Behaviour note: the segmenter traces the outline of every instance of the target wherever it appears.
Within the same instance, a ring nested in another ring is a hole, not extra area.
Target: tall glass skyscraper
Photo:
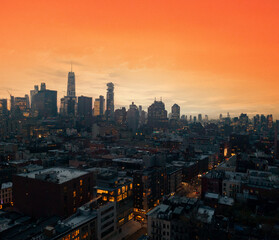
[[[114,84],[111,82],[107,84],[107,104],[106,108],[107,106],[106,112],[107,120],[109,121],[113,121],[114,119]]]
[[[67,92],[67,96],[70,97],[76,97],[75,86],[75,73],[71,71],[71,72],[68,73],[68,79]]]

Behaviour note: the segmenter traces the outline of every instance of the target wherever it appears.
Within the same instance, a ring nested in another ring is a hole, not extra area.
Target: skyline
[[[101,1],[59,1],[37,2],[5,1],[0,11],[0,34],[5,37],[0,39],[0,62],[1,82],[0,98],[9,98],[8,90],[15,96],[23,96],[41,82],[45,82],[48,89],[58,90],[58,102],[66,94],[67,74],[73,60],[73,70],[76,74],[76,91],[78,96],[82,95],[97,98],[101,95],[106,96],[106,83],[111,82],[115,83],[115,102],[116,108],[123,106],[127,107],[132,101],[146,109],[156,99],[162,98],[169,113],[174,102],[181,106],[181,113],[188,115],[206,114],[211,118],[217,118],[220,113],[225,114],[229,111],[232,117],[243,112],[253,116],[258,113],[273,114],[275,120],[279,118],[278,106],[279,102],[278,89],[279,38],[278,17],[279,3],[275,1],[265,3],[261,1],[245,2],[200,1],[199,3],[188,1],[175,1],[171,3],[164,1],[141,2],[133,1]]]

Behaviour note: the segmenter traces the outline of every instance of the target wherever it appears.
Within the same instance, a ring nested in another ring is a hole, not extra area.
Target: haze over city
[[[100,95],[105,95],[106,82],[113,82],[115,86],[115,100],[116,108],[129,105],[132,101],[146,109],[156,99],[162,97],[168,111],[174,103],[180,104],[182,114],[208,114],[210,118],[217,118],[219,114],[229,112],[234,117],[243,112],[253,116],[258,113],[273,114],[275,120],[279,115],[278,109],[279,99],[278,95],[279,33],[279,5],[278,1],[171,1],[68,1],[2,1],[0,12],[0,62],[1,82],[0,97],[9,97],[8,91],[17,96],[23,96],[39,82],[46,82],[48,88],[58,90],[58,100],[65,95],[66,83],[71,61],[73,62],[73,70],[76,74],[76,94],[96,98]]]

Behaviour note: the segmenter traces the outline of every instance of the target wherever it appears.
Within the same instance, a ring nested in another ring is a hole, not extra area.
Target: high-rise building
[[[165,106],[163,102],[161,101],[156,101],[156,99],[152,105],[148,107],[148,123],[149,127],[155,128],[159,128],[166,127],[168,123],[167,112],[165,109]]]
[[[118,125],[122,125],[126,123],[127,113],[127,112],[125,107],[120,108],[122,109],[118,109],[116,110],[114,115],[115,121]]]
[[[179,120],[180,118],[180,106],[176,104],[174,104],[171,109],[172,110],[171,114],[171,118],[174,119]]]
[[[87,117],[91,117],[92,115],[92,98],[90,97],[81,96],[79,97],[78,98],[78,115],[80,116]]]
[[[104,97],[101,94],[98,99],[97,97],[94,102],[94,114],[92,115],[97,116],[102,116],[104,115],[105,101]]]
[[[49,90],[47,90],[45,85],[44,83],[44,87],[41,87],[41,90],[36,94],[33,97],[32,109],[33,115],[41,117],[53,117],[57,115],[57,91]]]
[[[25,97],[15,97],[15,107],[20,109],[21,112],[25,112],[28,108],[29,101],[29,97],[28,99],[25,95]]]
[[[0,99],[0,118],[8,115],[7,103],[7,99]]]
[[[68,74],[67,92],[67,96],[61,99],[60,110],[60,114],[66,116],[75,116],[77,111],[77,101],[75,87],[75,73],[71,70]]]
[[[198,121],[201,122],[202,120],[202,114],[198,114]]]
[[[107,84],[107,103],[106,116],[108,121],[113,121],[114,119],[114,84],[111,82]]]
[[[267,126],[270,130],[272,128],[273,124],[273,116],[271,115],[267,115]]]
[[[129,129],[132,129],[133,132],[136,132],[138,128],[139,124],[139,111],[137,107],[134,103],[133,101],[132,104],[131,104],[127,113],[127,124]]]
[[[70,97],[76,97],[75,86],[75,73],[71,71],[71,72],[68,73],[68,77],[67,92],[67,96]]]
[[[31,109],[32,108],[33,100],[34,96],[38,93],[39,89],[38,85],[35,85],[33,90],[30,90],[31,105]]]
[[[134,171],[133,175],[134,197],[134,207],[135,213],[143,216],[144,217],[147,212],[154,207],[158,205],[160,201],[166,193],[167,183],[166,184],[167,176],[165,168],[149,168],[149,169],[137,171]]]

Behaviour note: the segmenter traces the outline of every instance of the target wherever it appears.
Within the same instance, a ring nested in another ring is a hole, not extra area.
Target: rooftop
[[[4,189],[11,188],[13,184],[11,183],[13,182],[5,182],[7,183],[2,183],[1,188],[2,189]]]
[[[38,179],[44,181],[52,182],[60,184],[82,176],[89,173],[86,171],[76,169],[68,168],[56,167],[52,167],[54,168],[50,168],[31,172],[30,173],[26,173],[18,174],[18,176],[20,176],[34,179]]]

